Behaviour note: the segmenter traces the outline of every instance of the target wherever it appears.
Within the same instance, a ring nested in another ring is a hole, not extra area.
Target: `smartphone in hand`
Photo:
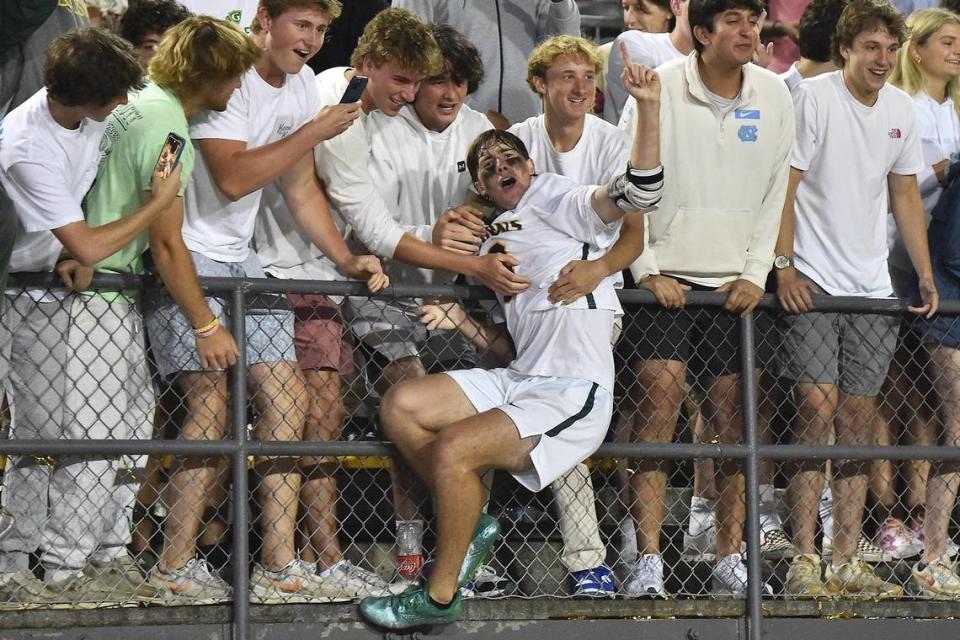
[[[169,132],[161,151],[154,168],[154,173],[160,172],[164,179],[170,175],[178,164],[186,143],[184,138],[172,132]]]
[[[355,102],[360,99],[367,84],[368,80],[367,76],[355,75],[350,81],[340,101],[341,104],[346,104]]]

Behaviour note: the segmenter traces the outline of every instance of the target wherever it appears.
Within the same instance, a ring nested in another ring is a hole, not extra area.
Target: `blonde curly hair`
[[[378,66],[388,62],[393,62],[403,68],[428,76],[439,74],[444,66],[441,52],[428,26],[410,11],[393,7],[380,12],[367,24],[351,57],[352,66],[358,68],[368,61]]]
[[[166,31],[149,66],[149,75],[158,85],[168,88],[178,95],[195,95],[212,83],[222,82],[241,75],[251,67],[261,54],[261,50],[232,23],[206,16],[193,16]]]
[[[567,35],[558,35],[544,41],[534,49],[528,60],[527,77],[527,82],[533,92],[538,92],[534,83],[534,78],[546,79],[547,70],[558,58],[566,56],[579,58],[588,63],[593,65],[597,73],[601,73],[603,61],[597,45],[586,38]]]

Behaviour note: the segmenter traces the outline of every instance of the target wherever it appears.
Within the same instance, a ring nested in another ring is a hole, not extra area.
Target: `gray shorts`
[[[146,325],[159,372],[165,378],[183,371],[201,371],[191,324],[168,295],[163,294],[159,299],[149,300],[146,306]],[[247,367],[253,364],[285,361],[296,362],[293,339],[294,316],[284,296],[269,296],[270,302],[248,308],[245,318]],[[191,250],[190,254],[199,277],[266,278],[256,254],[251,252],[245,261],[233,263],[216,261]],[[230,326],[229,306],[222,297],[207,297],[206,301],[212,311],[226,326]]]
[[[419,320],[418,304],[355,297],[351,297],[345,311],[351,330],[366,345],[382,356],[390,363],[406,357],[419,357],[427,370],[434,370],[440,365],[464,368],[476,365],[477,357],[475,347],[458,331],[428,331]]]
[[[852,395],[877,396],[884,382],[896,348],[900,317],[876,314],[809,312],[801,314],[783,314],[780,321],[783,331],[783,345],[777,354],[776,363],[779,375],[795,382],[838,385],[841,392]],[[818,286],[816,293],[824,294]]]

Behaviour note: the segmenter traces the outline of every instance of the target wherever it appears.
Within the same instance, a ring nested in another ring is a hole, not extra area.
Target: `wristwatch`
[[[794,257],[785,255],[776,255],[773,264],[774,268],[778,270],[789,268],[794,266]]]

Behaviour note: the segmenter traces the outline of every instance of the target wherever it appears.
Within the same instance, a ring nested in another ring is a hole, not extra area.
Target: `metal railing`
[[[760,471],[763,460],[932,460],[960,462],[960,448],[916,445],[906,446],[779,445],[761,443],[758,425],[758,404],[755,351],[755,317],[751,315],[739,320],[741,388],[743,412],[743,439],[741,443],[680,443],[646,444],[617,442],[603,444],[595,457],[626,459],[727,459],[743,461],[746,478],[746,511],[745,534],[748,583],[746,603],[749,638],[762,639],[763,611],[760,511]],[[101,455],[164,454],[231,457],[232,461],[232,529],[244,533],[252,528],[246,504],[250,489],[246,463],[250,456],[395,456],[394,448],[382,442],[276,442],[249,440],[247,433],[247,368],[234,365],[229,374],[231,417],[229,438],[207,441],[165,440],[0,440],[0,455]],[[264,293],[320,294],[342,296],[368,296],[361,283],[205,278],[202,282],[207,291],[218,293],[227,300],[233,321],[230,327],[241,353],[238,362],[244,362],[245,326],[240,320],[253,299]],[[232,536],[233,637],[238,640],[250,638],[248,589],[249,539],[244,535]],[[381,300],[429,297],[462,300],[490,299],[492,294],[481,288],[455,285],[428,287],[397,284],[378,296]],[[814,300],[818,311],[905,315],[906,301],[819,297]],[[159,286],[153,280],[135,277],[98,275],[93,286],[102,290],[132,290]],[[619,294],[626,309],[656,305],[652,293],[627,289]],[[10,287],[49,287],[57,284],[48,276],[20,274],[12,276]],[[687,308],[720,306],[724,293],[688,293]],[[943,302],[942,314],[960,314],[960,302]],[[758,309],[776,311],[775,299],[767,295]]]

